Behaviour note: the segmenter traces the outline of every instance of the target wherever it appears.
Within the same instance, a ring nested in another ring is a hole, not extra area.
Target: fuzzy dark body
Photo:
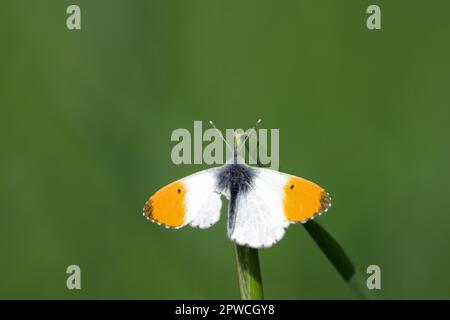
[[[233,230],[236,216],[236,205],[238,197],[243,194],[249,191],[253,183],[253,180],[255,176],[255,172],[250,166],[239,164],[234,163],[225,165],[218,173],[218,189],[225,191],[229,191],[230,199],[228,211],[228,234],[231,234]]]

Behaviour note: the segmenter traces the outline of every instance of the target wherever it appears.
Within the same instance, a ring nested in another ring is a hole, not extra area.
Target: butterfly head
[[[233,151],[233,158],[228,162],[232,162],[236,164],[238,163],[245,163],[245,161],[243,162],[243,159],[241,155],[240,157],[240,153],[246,142],[252,133],[256,133],[256,130],[262,120],[260,119],[259,118],[254,127],[248,130],[244,133],[242,133],[235,131],[233,137],[233,149],[224,138],[220,131],[216,127],[212,121],[208,121],[214,129],[216,129],[220,136],[224,142],[229,148],[229,149]]]

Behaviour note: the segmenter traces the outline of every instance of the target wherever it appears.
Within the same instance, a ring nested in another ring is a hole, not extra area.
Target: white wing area
[[[255,248],[270,247],[282,238],[289,223],[284,214],[283,204],[284,198],[284,187],[290,176],[272,170],[257,168],[252,168],[256,174],[254,178],[253,183],[248,192],[239,194],[236,203],[235,222],[234,227],[229,235],[230,239],[239,244]]]
[[[217,188],[217,180],[216,175],[217,169],[209,169],[197,173],[182,179],[183,182],[186,186],[187,191],[185,203],[186,203],[186,217],[185,224],[189,224],[193,227],[204,228],[208,228],[219,221],[222,204],[221,195]]]

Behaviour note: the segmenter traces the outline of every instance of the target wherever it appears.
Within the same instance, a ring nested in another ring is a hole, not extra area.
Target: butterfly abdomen
[[[230,200],[228,212],[228,234],[232,233],[234,227],[236,210],[236,203],[239,196],[243,194],[248,192],[252,186],[255,175],[254,169],[246,165],[238,164],[229,164],[224,166],[218,174],[218,186],[220,190],[227,192],[230,196]]]

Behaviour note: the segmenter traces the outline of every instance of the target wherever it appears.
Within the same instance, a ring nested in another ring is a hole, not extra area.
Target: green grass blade
[[[363,299],[370,299],[372,298],[368,291],[364,281],[361,276],[357,271],[347,254],[330,233],[326,231],[324,227],[319,224],[315,221],[312,220],[304,224],[306,230],[330,261],[344,280],[355,293],[359,297]]]
[[[247,300],[264,299],[262,282],[260,269],[259,262],[258,251],[259,250],[235,244],[236,254],[238,273],[241,300]]]

